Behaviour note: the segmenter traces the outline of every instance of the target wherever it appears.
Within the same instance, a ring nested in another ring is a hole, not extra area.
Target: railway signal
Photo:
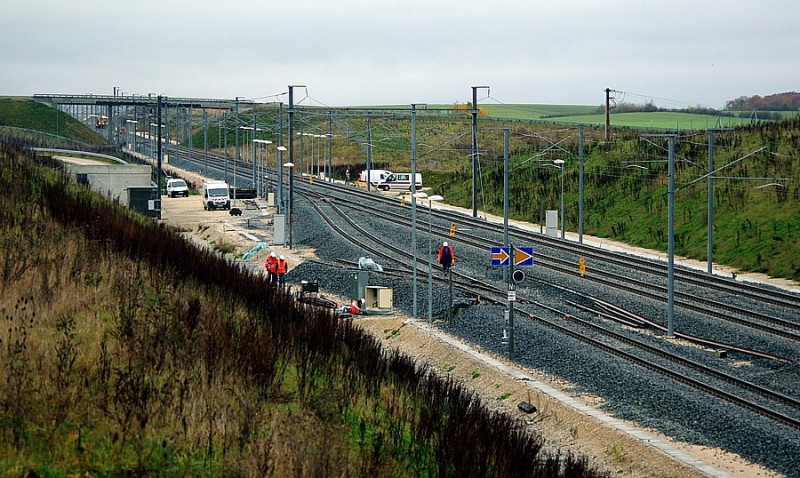
[[[492,246],[491,251],[491,266],[506,266],[510,267],[510,273],[508,281],[508,308],[506,312],[508,320],[508,332],[505,328],[503,332],[504,342],[507,340],[509,358],[513,360],[514,352],[514,326],[513,322],[514,304],[516,300],[516,284],[525,280],[525,275],[523,271],[515,268],[516,266],[523,267],[534,266],[533,246],[524,246],[516,248],[512,245],[510,246]]]
[[[513,255],[514,260],[514,266],[525,267],[534,265],[534,255],[532,246],[523,246],[518,248],[503,246],[493,246],[491,250],[491,266],[508,266]]]

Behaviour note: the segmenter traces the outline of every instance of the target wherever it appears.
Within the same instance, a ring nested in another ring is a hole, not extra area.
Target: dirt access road
[[[395,347],[421,361],[427,362],[440,373],[456,377],[482,397],[488,407],[515,415],[524,420],[529,428],[543,435],[549,448],[588,456],[594,464],[607,470],[616,477],[685,477],[718,476],[773,478],[782,476],[748,463],[737,456],[720,450],[673,442],[654,431],[638,429],[635,425],[617,421],[600,410],[602,398],[576,395],[569,383],[532,369],[524,369],[506,362],[503,357],[494,356],[441,334],[438,329],[428,327],[426,322],[403,316],[382,316],[356,319],[364,329],[378,336],[386,347]],[[233,246],[236,253],[245,253],[257,244],[243,227],[249,218],[272,213],[271,209],[246,209],[240,200],[238,206],[243,209],[242,217],[231,217],[227,211],[204,211],[199,195],[191,195],[187,198],[163,198],[163,220],[179,228],[187,238],[202,247]],[[275,252],[285,255],[291,267],[314,255],[314,251],[302,248],[287,249],[275,245]],[[537,407],[537,412],[528,415],[517,408],[523,400]],[[268,250],[262,250],[249,260],[262,265]],[[258,233],[271,235],[271,229]],[[630,431],[642,434],[637,438]]]

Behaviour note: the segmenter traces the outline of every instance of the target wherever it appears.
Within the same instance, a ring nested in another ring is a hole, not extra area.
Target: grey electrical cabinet
[[[286,241],[285,234],[285,214],[274,214],[273,217],[273,244],[278,245],[285,245]]]
[[[559,219],[559,214],[557,210],[546,210],[546,235],[552,237],[558,237]]]

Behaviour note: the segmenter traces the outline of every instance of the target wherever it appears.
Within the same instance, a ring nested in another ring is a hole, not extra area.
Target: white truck
[[[369,172],[370,179],[369,181],[371,184],[376,185],[387,178],[393,172],[386,170],[371,169]],[[363,183],[366,183],[367,179],[367,169],[360,172],[358,180]]]
[[[204,210],[221,209],[230,209],[231,205],[229,188],[228,184],[223,181],[215,180],[212,180],[203,182],[203,202]]]

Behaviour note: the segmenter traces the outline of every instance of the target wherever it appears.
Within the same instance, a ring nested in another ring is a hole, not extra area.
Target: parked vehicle
[[[168,196],[173,198],[177,196],[183,196],[188,197],[189,193],[189,189],[186,183],[183,179],[168,179],[166,183],[166,191]]]
[[[370,182],[371,184],[376,185],[387,178],[393,172],[386,170],[382,170],[373,169],[369,170]],[[359,182],[367,182],[367,170],[362,170],[359,176]]]
[[[412,173],[393,173],[377,184],[377,188],[384,191],[395,190],[411,190],[411,181]],[[416,173],[415,183],[416,189],[420,189],[422,186],[422,177],[421,173]]]
[[[223,181],[217,181],[205,181],[203,184],[203,202],[204,210],[219,209],[230,209],[230,196],[228,184]]]

